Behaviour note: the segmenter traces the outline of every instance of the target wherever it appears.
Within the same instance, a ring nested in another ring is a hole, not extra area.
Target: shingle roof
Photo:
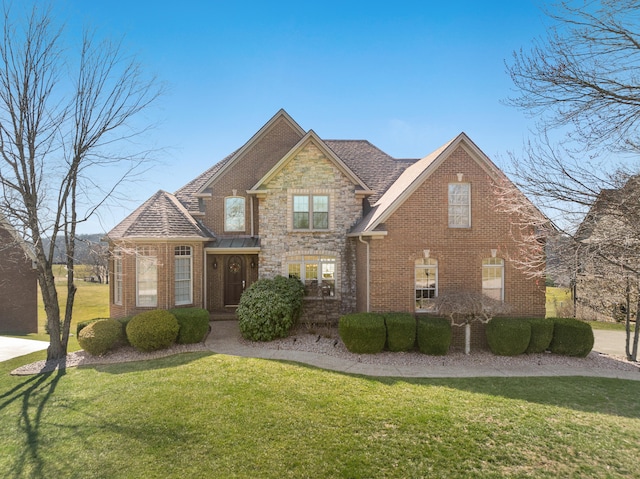
[[[195,195],[221,168],[225,166],[230,159],[234,156],[237,150],[215,164],[197,177],[176,191],[175,194],[176,198],[183,204],[188,211],[198,211],[198,199]]]
[[[180,238],[211,239],[214,235],[192,217],[176,197],[170,193],[160,190],[138,208],[130,215],[107,234],[108,239],[147,238]]]
[[[402,173],[407,167],[418,160],[405,159],[401,160],[395,159],[366,140],[323,140],[326,145],[357,175],[376,193],[370,197],[370,203],[375,203]]]

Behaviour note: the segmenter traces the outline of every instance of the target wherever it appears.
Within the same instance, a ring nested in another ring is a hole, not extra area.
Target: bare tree
[[[90,242],[88,246],[88,263],[91,267],[92,275],[96,277],[99,283],[108,283],[108,268],[109,252],[107,244],[98,242]]]
[[[147,155],[143,153],[127,154],[120,149],[145,128],[136,127],[132,120],[156,100],[161,91],[154,79],[146,79],[138,64],[124,55],[120,44],[107,41],[97,43],[92,35],[85,33],[75,65],[62,42],[63,30],[54,26],[51,9],[41,10],[36,4],[22,22],[14,19],[9,8],[5,6],[0,44],[0,179],[2,194],[0,208],[7,218],[32,242],[37,260],[38,279],[46,313],[51,341],[47,354],[49,361],[66,357],[76,287],[74,283],[74,254],[77,225],[88,219],[112,194],[121,181],[142,165]],[[62,315],[52,268],[56,240],[59,235],[64,237],[66,246],[67,300]],[[122,175],[110,185],[105,185],[102,169],[119,167]],[[48,249],[44,245],[44,238],[49,238]]]
[[[590,275],[603,280],[596,294],[605,295],[608,288],[615,297],[628,299],[633,288],[627,288],[638,276],[637,260],[640,256],[640,205],[636,183],[638,166],[631,163],[625,154],[637,154],[640,149],[640,82],[640,4],[632,0],[568,0],[552,5],[546,12],[552,23],[545,38],[538,39],[530,50],[516,52],[507,68],[518,94],[507,102],[537,118],[537,140],[527,143],[521,156],[512,155],[512,177],[519,188],[545,212],[554,228],[546,228],[546,241],[562,247],[556,254],[564,259],[554,266],[568,271],[573,286]],[[637,334],[634,347],[630,348],[631,336],[627,333],[627,353],[635,360],[637,352]],[[520,267],[527,268],[536,261],[533,255],[521,261]],[[511,194],[504,188],[499,194],[508,199]],[[612,153],[619,155],[619,161],[612,161]],[[628,325],[631,308],[626,306]],[[603,278],[618,278],[617,282]]]
[[[434,307],[438,314],[449,318],[453,326],[465,327],[465,354],[470,354],[470,349],[471,323],[476,322],[486,323],[492,319],[495,315],[505,314],[510,310],[510,306],[502,301],[491,298],[481,293],[466,291],[458,292],[447,292],[439,294],[434,301]]]

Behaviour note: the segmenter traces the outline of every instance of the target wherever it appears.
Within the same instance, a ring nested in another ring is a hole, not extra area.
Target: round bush
[[[99,319],[87,324],[80,332],[77,338],[80,345],[86,352],[94,356],[98,356],[103,354],[114,347],[119,341],[123,339],[123,331],[122,324],[114,319]]]
[[[383,351],[386,340],[386,330],[384,316],[374,313],[355,313],[342,316],[339,321],[339,334],[342,340],[349,351],[353,353],[364,354],[375,354]]]
[[[496,355],[509,356],[513,356],[521,354],[525,352],[529,344],[531,336],[531,326],[529,321],[521,318],[501,318],[494,318],[488,322],[486,329],[486,335],[490,350]]]
[[[542,353],[548,349],[553,337],[554,325],[553,319],[549,318],[535,318],[529,320],[531,328],[531,336],[529,344],[526,350],[526,353]]]
[[[449,350],[452,336],[451,323],[446,318],[438,317],[419,317],[417,325],[417,336],[418,348],[421,353],[431,355],[446,355]]]
[[[177,308],[169,311],[177,318],[179,326],[178,336],[176,342],[179,344],[191,344],[203,341],[209,330],[209,322],[210,318],[208,310],[197,308]]]
[[[240,331],[244,339],[255,341],[268,341],[287,336],[294,323],[293,313],[291,304],[285,301],[281,294],[272,289],[265,289],[261,286],[254,288],[253,286],[260,283],[259,280],[242,294],[236,313],[238,317]]]
[[[416,338],[416,321],[413,315],[406,313],[388,313],[384,315],[387,333],[387,349],[394,352],[407,351],[414,349]]]
[[[554,328],[553,337],[549,349],[554,353],[568,356],[585,357],[589,354],[593,347],[594,341],[594,337],[592,329],[588,323],[572,318],[556,318],[554,321]]]
[[[126,334],[130,344],[140,351],[153,351],[167,348],[174,343],[177,337],[179,329],[179,325],[175,316],[168,311],[164,310],[154,310],[141,313],[133,317],[128,323],[126,327]]]

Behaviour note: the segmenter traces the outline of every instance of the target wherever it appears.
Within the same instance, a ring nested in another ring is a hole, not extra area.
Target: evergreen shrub
[[[295,322],[295,305],[277,290],[278,288],[271,279],[263,279],[255,282],[242,294],[236,313],[239,321],[239,327],[243,338],[254,341],[271,341],[277,338],[286,337]]]
[[[452,335],[451,324],[449,320],[443,317],[429,316],[420,316],[417,322],[417,338],[418,348],[421,353],[431,355],[446,355],[450,347]]]
[[[341,317],[339,320],[339,334],[342,340],[349,351],[353,353],[364,354],[375,354],[383,351],[387,337],[384,315],[373,313],[352,313]]]
[[[492,319],[487,323],[486,330],[486,335],[490,350],[496,355],[507,356],[515,356],[525,352],[530,342],[531,336],[531,326],[529,320],[518,318],[498,317]]]
[[[210,316],[207,310],[199,308],[177,308],[169,311],[177,318],[179,326],[178,336],[176,340],[177,344],[191,344],[203,341],[209,330],[209,324]]]
[[[411,313],[386,313],[384,316],[387,334],[387,346],[388,350],[393,352],[408,351],[412,350],[415,346],[416,338],[416,319]]]
[[[529,344],[525,352],[530,354],[533,353],[542,353],[548,349],[553,337],[554,325],[554,320],[551,318],[534,318],[529,320],[531,328],[531,336]]]
[[[88,353],[94,356],[102,355],[111,349],[121,341],[124,335],[122,324],[116,320],[112,319],[98,319],[91,322],[81,329],[77,337],[79,345]]]
[[[553,337],[549,349],[554,353],[568,356],[585,357],[591,352],[594,342],[594,337],[592,328],[588,323],[572,318],[554,318],[554,328]]]
[[[135,315],[128,323],[126,327],[126,333],[129,343],[137,349],[143,351],[153,351],[167,348],[175,342],[179,331],[179,325],[175,316],[167,310],[152,310]]]

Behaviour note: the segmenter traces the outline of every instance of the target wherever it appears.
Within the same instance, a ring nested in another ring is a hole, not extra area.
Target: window
[[[308,229],[313,230],[325,230],[329,228],[329,196],[325,195],[293,195],[293,229],[296,230]]]
[[[177,305],[192,304],[192,279],[191,275],[192,265],[192,261],[191,246],[176,246],[174,250],[175,260],[175,304]]]
[[[504,301],[504,261],[499,258],[488,258],[482,260],[482,290],[483,294],[489,297],[500,301]]]
[[[469,228],[471,225],[471,206],[470,183],[450,183],[448,186],[448,223],[450,228]]]
[[[415,307],[416,311],[428,311],[432,309],[433,299],[438,295],[437,264],[437,260],[426,258],[422,258],[415,261],[415,294],[416,302]]]
[[[238,232],[245,231],[245,197],[238,197],[234,196],[225,198],[225,225],[224,229],[229,232],[238,231]]]
[[[336,274],[336,257],[313,255],[305,255],[301,256],[292,256],[287,259],[288,276],[300,279],[305,284],[305,294],[313,296],[319,295],[332,297],[335,296]]]
[[[136,289],[137,299],[136,304],[140,307],[157,307],[157,258],[152,250],[146,249],[142,249],[137,251],[136,262]]]
[[[113,264],[113,284],[113,303],[115,304],[122,305],[122,258],[119,253],[116,253],[114,257]]]

